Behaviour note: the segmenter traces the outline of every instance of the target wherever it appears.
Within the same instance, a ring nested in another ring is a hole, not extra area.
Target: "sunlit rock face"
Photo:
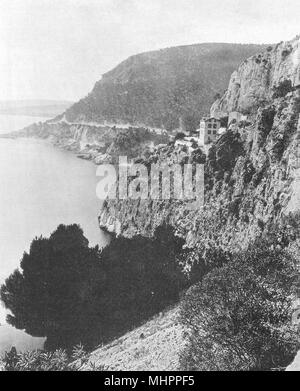
[[[286,369],[286,371],[300,371],[300,352],[298,352],[298,353],[294,360]]]
[[[218,116],[227,114],[233,111],[237,111],[245,113],[250,113],[262,103],[266,101],[271,102],[274,91],[274,87],[278,86],[283,80],[290,80],[293,87],[300,86],[300,38],[298,35],[294,40],[280,43],[275,46],[271,46],[261,53],[253,56],[243,62],[239,68],[232,74],[228,89],[223,97],[213,104],[211,111],[212,116]]]

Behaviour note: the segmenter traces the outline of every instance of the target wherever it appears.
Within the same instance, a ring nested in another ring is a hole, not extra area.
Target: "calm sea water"
[[[47,236],[61,223],[67,224],[76,223],[80,224],[91,245],[99,244],[104,245],[109,241],[108,236],[99,230],[97,218],[101,203],[96,197],[96,166],[90,162],[78,159],[74,154],[57,149],[42,141],[27,139],[20,139],[12,140],[0,138],[0,284],[19,264],[23,252],[29,249],[30,243],[35,236],[43,235]],[[43,339],[30,337],[22,331],[14,329],[5,323],[6,311],[0,304],[0,354],[12,346],[16,346],[19,351],[43,346]],[[43,121],[45,118],[0,115],[0,133],[17,130],[33,122]]]

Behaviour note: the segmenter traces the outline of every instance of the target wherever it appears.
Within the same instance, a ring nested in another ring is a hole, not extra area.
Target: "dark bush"
[[[291,324],[292,306],[298,275],[294,260],[285,249],[276,247],[277,239],[271,242],[260,239],[249,250],[236,254],[231,261],[221,267],[215,269],[205,276],[201,282],[191,288],[186,294],[181,305],[181,319],[183,324],[187,329],[187,335],[188,343],[181,357],[182,369],[195,370],[267,370],[284,367],[290,363],[299,347],[299,340],[295,327]]]
[[[286,79],[282,81],[278,84],[279,85],[273,87],[273,99],[284,97],[290,92],[294,90],[293,89],[292,83],[290,79]]]
[[[178,132],[175,136],[175,140],[174,138],[175,142],[177,140],[181,140],[185,138],[185,133],[181,132]]]

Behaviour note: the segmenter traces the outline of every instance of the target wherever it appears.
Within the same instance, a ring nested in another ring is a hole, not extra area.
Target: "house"
[[[199,143],[200,145],[204,145],[209,144],[215,141],[218,137],[218,132],[221,126],[221,122],[219,119],[213,118],[205,118],[205,117],[200,121],[199,138]]]

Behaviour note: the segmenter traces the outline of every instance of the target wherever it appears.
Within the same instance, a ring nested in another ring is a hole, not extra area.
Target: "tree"
[[[177,254],[181,251],[184,241],[174,236],[174,230],[166,225],[158,228],[153,239],[145,238],[138,236],[131,239],[117,238],[101,251],[97,247],[89,248],[87,239],[78,225],[65,226],[61,224],[49,238],[35,238],[31,244],[29,253],[24,253],[21,263],[21,270],[16,270],[5,282],[0,291],[2,301],[11,312],[7,319],[10,324],[34,336],[47,337],[45,348],[49,349],[66,348],[82,343],[88,348],[96,345],[123,332],[164,308],[178,299],[180,290],[186,284],[176,259]]]
[[[77,340],[77,336],[82,336],[88,326],[87,311],[87,306],[91,293],[101,281],[101,275],[97,248],[88,248],[88,242],[79,226],[74,224],[69,226],[60,225],[51,235],[49,239],[41,237],[34,239],[31,244],[29,253],[24,253],[20,266],[22,270],[16,270],[5,282],[1,289],[1,298],[7,308],[13,313],[7,317],[7,322],[19,329],[23,329],[31,335],[41,337],[47,336],[49,345],[57,345],[56,341],[62,341],[61,345],[68,346],[73,344],[73,340]]]
[[[177,140],[181,140],[185,138],[185,133],[181,132],[178,132],[175,136],[175,140],[174,138],[175,142]]]
[[[104,248],[101,254],[101,262],[106,272],[106,279],[101,296],[101,303],[108,309],[103,313],[102,324],[106,335],[116,335],[143,321],[173,303],[179,301],[179,293],[186,285],[186,281],[178,262],[177,258],[182,250],[184,240],[174,236],[174,229],[166,225],[157,228],[152,239],[137,236],[132,239],[120,238],[113,241],[110,246]]]
[[[181,305],[181,320],[187,328],[188,343],[181,359],[183,367],[190,370],[265,370],[286,366],[290,363],[299,347],[299,341],[294,327],[291,322],[293,294],[298,278],[294,260],[285,249],[269,246],[270,242],[260,239],[248,250],[235,255],[231,261],[221,267],[216,268],[205,276],[201,282],[190,288]]]

